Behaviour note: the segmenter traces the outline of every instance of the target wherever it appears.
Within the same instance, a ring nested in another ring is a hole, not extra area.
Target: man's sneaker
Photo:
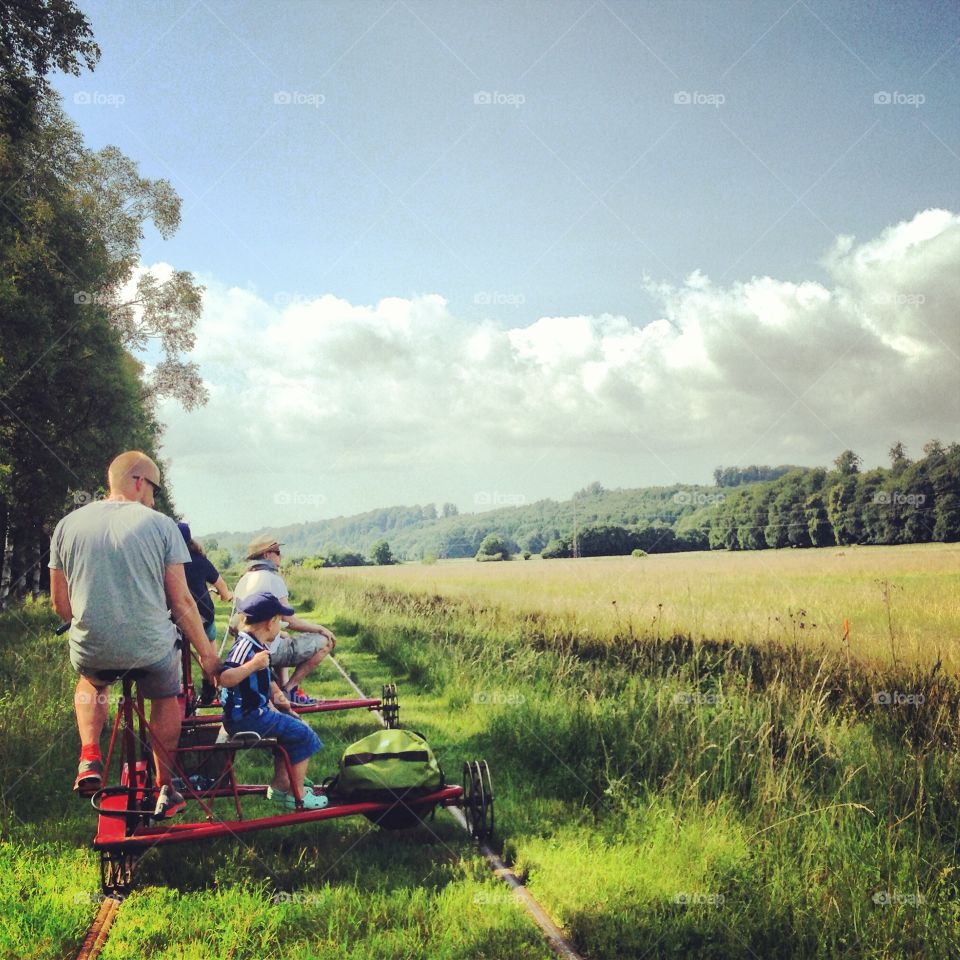
[[[289,702],[296,706],[311,706],[316,705],[319,701],[315,698],[313,698],[306,694],[300,686],[292,687],[285,691],[285,695]]]
[[[82,797],[90,797],[101,788],[104,768],[101,760],[80,760],[78,768],[78,774],[73,789]]]
[[[169,819],[182,812],[186,807],[186,802],[183,796],[171,786],[165,785],[161,787],[153,816],[157,819]]]

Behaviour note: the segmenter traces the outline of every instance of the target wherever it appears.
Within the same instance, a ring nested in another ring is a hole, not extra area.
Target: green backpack
[[[346,748],[340,761],[339,770],[334,789],[337,795],[348,801],[400,802],[434,792],[444,786],[444,775],[441,767],[428,744],[420,734],[406,729],[384,729],[355,742]],[[382,826],[391,827],[413,826],[420,818],[401,807],[393,810],[393,816],[376,815],[369,817]]]

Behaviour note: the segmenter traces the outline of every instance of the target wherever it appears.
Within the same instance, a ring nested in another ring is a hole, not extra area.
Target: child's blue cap
[[[277,615],[284,615],[289,616],[294,614],[294,608],[283,605],[275,595],[265,591],[260,591],[247,596],[237,602],[237,610],[245,615],[249,623],[258,623],[270,620]]]

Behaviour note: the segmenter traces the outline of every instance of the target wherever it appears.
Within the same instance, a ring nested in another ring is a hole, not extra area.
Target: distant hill
[[[549,499],[460,515],[452,504],[443,505],[440,516],[434,504],[384,508],[357,515],[268,529],[285,544],[288,558],[324,556],[344,565],[348,559],[334,555],[352,552],[367,558],[377,540],[386,539],[396,559],[475,557],[484,538],[493,533],[506,541],[510,552],[528,551],[550,557],[631,553],[635,547],[646,552],[710,549],[745,550],[791,547],[960,541],[960,444],[932,440],[923,446],[923,459],[909,461],[899,441],[890,448],[891,466],[861,472],[862,459],[849,449],[837,456],[833,468],[777,467],[717,468],[717,486],[684,485],[608,490],[596,481],[563,502]],[[260,531],[215,534],[203,540],[242,557],[247,542]]]
[[[454,513],[454,508],[447,504],[441,509],[450,515],[440,517],[434,504],[382,508],[351,516],[241,532],[220,532],[201,538],[208,544],[215,542],[235,555],[242,554],[248,542],[259,533],[271,532],[286,545],[285,554],[293,558],[328,554],[334,549],[355,551],[368,555],[374,542],[386,538],[397,559],[418,559],[431,554],[441,558],[474,557],[483,538],[490,533],[500,533],[519,549],[538,553],[553,539],[568,535],[576,523],[579,528],[598,522],[640,527],[661,524],[671,527],[716,502],[717,487],[694,485],[607,490],[596,482],[564,501],[546,499],[530,504],[511,505],[476,513]]]

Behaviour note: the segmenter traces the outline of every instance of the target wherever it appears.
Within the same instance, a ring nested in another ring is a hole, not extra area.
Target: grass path
[[[465,835],[449,816],[443,813],[414,831],[384,833],[361,818],[312,824],[207,843],[151,851],[141,862],[138,886],[123,905],[103,953],[105,960],[144,956],[155,958],[259,958],[284,955],[306,958],[527,958],[538,960],[552,956],[535,927],[492,878]],[[97,860],[89,845],[96,824],[93,810],[71,794],[77,735],[67,707],[72,680],[64,666],[63,643],[50,637],[51,618],[40,615],[0,621],[4,641],[28,628],[44,653],[41,670],[31,669],[4,644],[0,661],[12,682],[0,707],[5,782],[3,831],[0,840],[0,957],[48,959],[74,956],[100,902]],[[333,773],[344,746],[375,729],[377,719],[364,710],[321,715],[313,721],[327,748],[315,758],[311,773],[316,780]],[[409,696],[401,705],[408,725],[423,729],[450,768],[448,777],[458,783],[461,755],[455,731],[445,729],[440,703]],[[375,655],[352,649],[350,636],[342,636],[342,660],[363,689],[375,696],[388,677]],[[47,749],[38,764],[39,745],[16,742],[17,732],[39,726],[25,721],[25,707],[43,689],[42,739]],[[328,665],[310,691],[328,697],[353,696],[346,682]],[[251,753],[244,761],[248,781],[264,782],[268,766]],[[255,801],[244,808],[248,816],[270,811],[266,801]],[[18,763],[25,772],[18,783],[9,775]]]

